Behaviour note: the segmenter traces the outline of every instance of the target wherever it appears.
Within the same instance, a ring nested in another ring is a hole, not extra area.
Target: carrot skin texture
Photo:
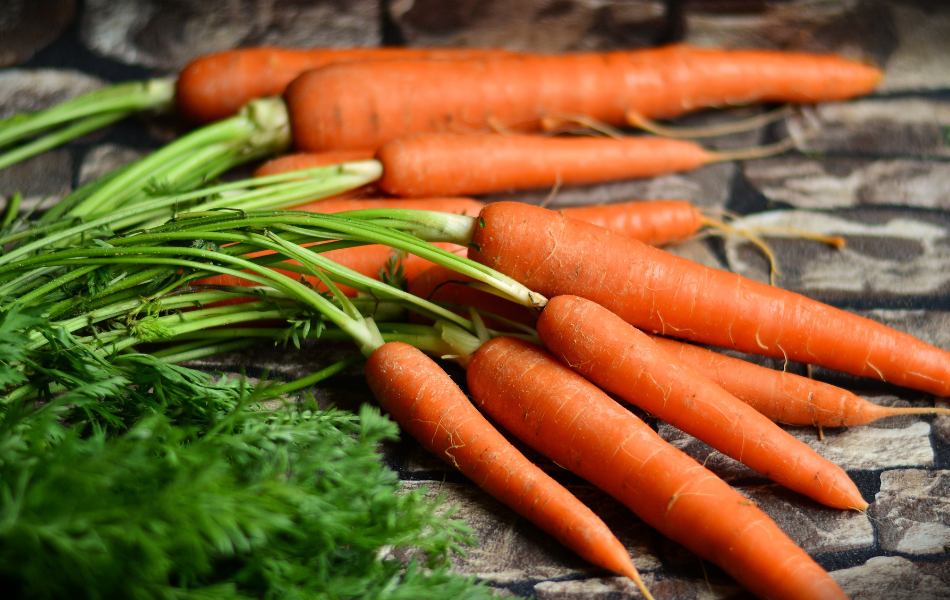
[[[470,134],[427,134],[395,139],[382,145],[375,155],[384,164],[384,172],[378,186],[392,195],[415,197],[450,195],[474,195],[511,190],[551,187],[558,184],[579,185],[654,176],[694,169],[715,159],[715,155],[694,142],[658,137],[634,136],[619,139],[604,137],[546,137],[531,135]]]
[[[847,598],[831,577],[780,530],[770,518],[730,486],[658,436],[656,432],[597,388],[556,360],[550,353],[515,338],[494,338],[476,352],[466,375],[477,404],[491,417],[530,446],[589,481],[626,505],[650,526],[721,567],[758,597],[775,600],[840,599]]]
[[[195,123],[206,123],[234,115],[246,102],[259,97],[280,95],[291,81],[305,71],[330,64],[366,60],[388,60],[406,58],[436,58],[440,59],[508,53],[502,50],[486,49],[371,48],[329,48],[295,49],[271,47],[258,47],[232,50],[197,58],[180,72],[176,89],[178,107],[181,114]]]
[[[793,425],[807,425],[827,427],[861,426],[885,417],[903,414],[925,414],[931,410],[880,406],[836,386],[790,373],[768,368],[697,346],[655,336],[649,336],[657,345],[672,356],[686,363],[721,387],[773,421]]]
[[[795,294],[728,273],[703,266],[598,227],[541,208],[517,203],[492,203],[483,212],[468,257],[500,271],[544,296],[575,295],[595,301],[637,328],[657,334],[678,337],[740,351],[818,365],[864,377],[870,377],[943,396],[950,395],[950,353],[878,323]]]
[[[614,572],[629,576],[634,575],[636,571],[625,548],[593,512],[521,454],[479,413],[460,389],[438,365],[416,348],[399,342],[390,342],[373,351],[366,364],[366,379],[377,400],[395,421],[426,448],[453,466],[486,491],[590,562]]]
[[[677,45],[653,49],[586,54],[490,56],[452,61],[400,60],[333,65],[307,72],[290,84],[285,93],[298,150],[377,148],[391,139],[422,133],[472,133],[489,131],[500,126],[516,131],[541,131],[543,117],[575,117],[580,115],[614,125],[625,125],[628,112],[651,118],[671,117],[702,108],[760,101],[809,102],[843,99],[870,92],[882,76],[878,69],[832,56],[748,50],[709,50]]]
[[[416,199],[372,198],[346,199],[333,197],[293,207],[291,210],[296,210],[326,213],[334,213],[357,210],[385,208],[435,211],[472,216],[476,216],[486,204],[470,198],[458,197],[422,198]]]
[[[566,216],[593,224],[653,246],[682,241],[696,234],[706,224],[706,219],[695,206],[684,200],[651,200],[626,202],[604,205],[562,208],[558,211]]]
[[[537,331],[551,353],[582,376],[606,391],[617,395],[709,445],[790,489],[806,495],[821,503],[835,508],[865,510],[867,506],[858,489],[843,470],[780,428],[773,422],[655,344],[645,335],[596,303],[576,296],[558,296],[550,299],[538,320]]]

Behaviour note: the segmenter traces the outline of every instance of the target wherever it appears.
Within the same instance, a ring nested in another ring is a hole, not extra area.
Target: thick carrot
[[[391,342],[381,346],[370,355],[366,364],[366,379],[377,400],[395,421],[426,448],[456,468],[490,494],[550,534],[589,562],[633,579],[646,596],[650,597],[624,547],[594,513],[565,489],[528,460],[488,423],[459,388],[438,365],[414,347],[398,342]]]
[[[644,334],[596,303],[576,296],[558,296],[550,299],[537,322],[537,331],[547,348],[564,363],[601,388],[639,406],[648,412],[790,489],[806,495],[823,504],[837,508],[864,510],[867,506],[858,489],[843,470],[779,427],[773,422],[655,344]]]
[[[592,299],[639,329],[752,353],[793,360],[878,379],[944,396],[950,395],[950,353],[878,323],[795,294],[727,272],[711,269],[598,227],[538,207],[515,203],[492,203],[482,211],[468,257],[499,270],[546,297],[569,294]]]
[[[716,563],[757,596],[774,600],[841,599],[846,597],[834,580],[752,503],[706,469],[659,437],[652,429],[589,382],[557,361],[546,351],[514,338],[496,338],[481,346],[468,366],[467,379],[476,403],[496,421],[533,448],[617,498],[651,526],[706,559]]]
[[[657,345],[671,355],[687,364],[773,421],[794,425],[807,425],[834,427],[864,425],[885,417],[912,414],[950,414],[950,409],[927,407],[890,407],[877,405],[836,386],[794,374],[764,367],[694,345],[656,336],[650,336]]]
[[[426,134],[395,139],[382,145],[375,156],[384,164],[384,173],[377,185],[386,192],[398,196],[476,195],[502,191],[548,187],[559,184],[578,185],[654,176],[693,169],[721,159],[716,153],[707,151],[695,142],[656,137],[634,136],[621,138],[595,137],[547,137],[531,135],[482,134],[478,135]]]
[[[285,90],[296,144],[299,150],[374,149],[392,139],[420,133],[469,133],[501,128],[523,131],[539,131],[544,117],[586,117],[613,125],[625,125],[629,113],[652,118],[676,116],[695,109],[760,101],[809,102],[843,99],[870,92],[881,78],[880,70],[834,56],[749,50],[729,51],[670,46],[656,49],[552,56],[538,55],[490,56],[452,61],[399,60],[332,65],[304,73]]]
[[[232,50],[201,57],[185,67],[179,75],[176,92],[179,111],[189,120],[199,123],[211,122],[236,114],[245,103],[252,99],[281,94],[289,83],[303,72],[330,64],[367,60],[387,60],[407,58],[446,59],[508,53],[502,50],[467,48],[463,49],[397,48],[331,48],[293,49],[269,47],[258,47]]]
[[[695,206],[684,200],[652,200],[648,201],[634,201],[592,206],[570,207],[558,209],[566,216],[587,222],[654,246],[682,241],[696,234],[702,227],[710,222]]]

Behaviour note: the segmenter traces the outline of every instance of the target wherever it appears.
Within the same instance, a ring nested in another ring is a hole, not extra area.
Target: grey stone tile
[[[808,553],[812,555],[870,548],[875,544],[874,527],[866,514],[853,511],[844,511],[824,507],[802,496],[777,485],[752,487],[739,487],[739,491],[754,501],[757,506],[773,519],[786,534]]]
[[[91,148],[83,158],[79,171],[78,182],[80,186],[140,159],[149,154],[149,152],[108,143]]]
[[[82,94],[90,92],[106,84],[103,80],[77,71],[54,69],[38,69],[34,70],[18,69],[0,71],[0,119],[9,117],[15,113],[42,110]]]
[[[866,426],[823,430],[824,439],[820,440],[817,428],[782,426],[792,435],[810,446],[820,455],[848,471],[862,471],[903,467],[928,467],[934,465],[934,453],[930,440],[931,425],[925,422],[917,421],[905,427],[884,427]],[[693,437],[665,423],[660,423],[659,434],[673,445],[686,453],[725,480],[732,481],[759,476],[755,471],[724,455]]]
[[[847,243],[844,248],[834,248],[822,243],[785,237],[779,238],[777,233],[765,233],[774,253],[781,273],[776,282],[780,287],[826,301],[849,298],[924,296],[944,294],[950,285],[950,246],[947,242],[948,222],[942,213],[923,213],[895,210],[816,212],[802,210],[765,212],[747,216],[740,226],[763,230],[789,229],[833,236],[844,236]],[[727,238],[724,249],[727,263],[734,272],[759,281],[768,281],[769,266],[762,252],[741,238]]]
[[[892,1],[887,3],[892,15],[892,22],[897,34],[898,45],[885,64],[885,79],[879,87],[879,92],[944,89],[950,87],[950,36],[946,35],[950,28],[950,6],[942,2],[904,2]]]
[[[241,46],[275,45],[291,47],[342,46],[377,46],[381,41],[379,3],[374,0],[357,0],[344,3],[326,0],[305,3],[268,0],[245,2],[238,0],[208,0],[203,2],[171,3],[158,0],[87,0],[82,20],[81,35],[83,42],[95,52],[120,61],[176,71],[198,56]]]
[[[722,600],[731,599],[735,600],[752,598],[753,597],[736,584],[713,582],[700,578],[655,577],[654,582],[649,589],[657,600]]]
[[[750,185],[770,200],[784,202],[797,208],[822,209],[882,204],[947,209],[950,204],[950,163],[906,158],[873,160],[864,158],[834,157],[780,156],[743,163],[743,172]],[[902,125],[900,131],[908,131]]]
[[[73,159],[68,150],[60,148],[46,152],[0,170],[0,198],[8,198],[18,191],[22,193],[23,199],[20,208],[21,216],[37,208],[47,209],[72,191]]]
[[[546,581],[533,586],[537,600],[617,600],[642,597],[636,586],[631,580],[621,577],[606,577],[602,578],[563,581]],[[653,590],[655,583],[654,576],[644,573],[641,577],[648,589]]]
[[[573,0],[554,3],[542,0],[468,0],[456,2],[442,2],[438,0],[397,0],[389,4],[389,14],[407,43],[412,46],[463,46],[502,47],[514,50],[549,52],[584,49],[625,48],[651,45],[656,43],[666,26],[665,3],[657,0],[608,0],[596,3]]]
[[[44,47],[58,37],[76,18],[76,0],[5,0],[0,17],[0,68],[19,64],[27,60],[38,50]]]
[[[489,495],[473,485],[461,485],[431,481],[404,481],[403,486],[407,489],[426,487],[429,495],[444,494],[447,506],[459,506],[457,516],[464,519],[474,531],[478,544],[474,547],[466,550],[468,556],[453,561],[453,571],[478,577],[502,585],[525,580],[541,580],[602,574],[603,570],[588,564],[555,541],[547,534],[500,503]],[[646,572],[658,569],[661,564],[650,545],[646,526],[621,505],[593,488],[573,486],[569,490],[594,510],[627,548],[638,571]],[[407,554],[396,554],[403,559]]]
[[[857,153],[866,155],[937,156],[950,156],[950,148],[945,141],[946,129],[950,122],[950,101],[912,97],[908,98],[866,98],[844,102],[822,103],[812,107],[805,107],[786,121],[789,131],[800,142],[797,146],[802,151],[824,153]]]
[[[852,600],[933,600],[950,598],[950,586],[939,578],[926,573],[922,565],[918,565],[902,557],[879,556],[870,559],[863,565],[831,572],[832,576],[839,584]]]
[[[883,550],[912,554],[945,554],[950,546],[950,471],[930,471],[918,469],[886,471],[881,474],[881,487],[870,510],[878,525],[880,543]]]

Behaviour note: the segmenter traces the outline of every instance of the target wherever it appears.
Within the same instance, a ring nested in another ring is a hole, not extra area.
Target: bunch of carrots
[[[250,298],[271,288],[305,295],[299,284],[335,296],[344,306],[338,323],[367,356],[366,377],[378,401],[405,430],[489,492],[594,564],[633,579],[646,597],[651,597],[622,545],[596,516],[507,443],[433,360],[403,341],[387,341],[371,318],[359,317],[346,296],[429,300],[460,313],[421,309],[448,343],[425,346],[430,353],[453,356],[467,368],[468,386],[479,409],[533,448],[616,497],[654,528],[723,568],[761,598],[844,598],[837,584],[752,503],[659,436],[605,392],[614,393],[788,487],[836,509],[864,510],[868,505],[846,473],[774,424],[857,425],[900,412],[933,412],[880,408],[834,386],[761,368],[665,336],[817,365],[943,395],[950,393],[950,354],[884,326],[782,290],[698,265],[652,247],[692,236],[704,226],[721,226],[684,201],[637,203],[553,211],[517,203],[484,204],[461,195],[649,176],[777,150],[770,148],[717,154],[689,141],[646,136],[560,137],[544,135],[568,121],[614,133],[613,127],[642,126],[695,109],[753,102],[810,102],[845,99],[871,91],[881,76],[877,69],[835,57],[750,51],[724,52],[675,46],[652,50],[541,57],[493,50],[239,50],[200,59],[181,72],[176,86],[177,109],[194,123],[226,118],[252,97],[284,93],[292,142],[303,154],[279,158],[257,170],[260,178],[328,165],[379,161],[383,174],[372,186],[286,211],[212,219],[190,232],[181,224],[178,240],[219,239],[245,256],[189,282],[208,290],[257,285]],[[409,293],[372,282],[392,261],[392,247],[409,254],[401,263]],[[412,199],[365,198],[379,192]],[[241,233],[251,221],[265,233]],[[306,210],[338,216],[307,217]],[[168,224],[163,241],[180,226]]]

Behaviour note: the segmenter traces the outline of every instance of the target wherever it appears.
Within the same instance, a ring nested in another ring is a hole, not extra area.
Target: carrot
[[[589,562],[632,579],[647,598],[651,598],[624,547],[593,512],[521,454],[474,408],[466,396],[441,368],[416,348],[399,342],[391,342],[381,346],[370,355],[366,364],[366,378],[375,397],[394,420],[428,450],[439,456],[500,501],[550,534]]]
[[[495,338],[478,349],[467,369],[467,381],[477,404],[492,418],[524,442],[619,500],[655,529],[722,568],[758,597],[775,600],[840,599],[847,598],[831,577],[780,530],[768,516],[730,486],[658,436],[656,432],[596,387],[554,359],[548,352],[514,338]]]
[[[343,151],[331,151],[320,153],[299,153],[286,155],[267,161],[254,171],[254,177],[261,177],[310,168],[334,165],[348,162],[372,159],[374,153],[367,150],[345,150]]]
[[[546,347],[559,359],[603,390],[619,396],[788,488],[808,496],[820,503],[837,508],[864,510],[867,506],[858,489],[843,470],[779,427],[773,422],[690,367],[662,350],[645,335],[596,303],[574,296],[558,296],[550,299],[538,320],[537,330]]]
[[[579,185],[653,176],[694,169],[735,155],[707,151],[695,142],[656,137],[634,136],[621,138],[593,137],[546,137],[530,135],[483,134],[479,135],[427,134],[395,139],[385,143],[378,149],[376,156],[384,166],[384,173],[377,185],[387,193],[399,196],[475,195],[503,191],[567,185]]]
[[[305,71],[335,63],[369,60],[387,60],[407,58],[445,59],[509,53],[503,50],[468,48],[461,49],[399,48],[334,48],[290,49],[270,47],[257,47],[231,50],[198,58],[183,69],[179,75],[176,91],[179,111],[184,116],[195,123],[206,123],[234,115],[247,102],[252,99],[281,94],[291,81]]]
[[[433,211],[474,216],[478,214],[485,204],[474,199],[461,197],[438,197],[440,198],[406,199],[374,198],[348,199],[331,198],[324,200],[319,200],[294,207],[292,210],[297,210],[326,213],[335,213],[358,210],[384,208],[391,209],[405,209]]]
[[[458,273],[444,266],[434,265],[409,279],[407,290],[413,295],[433,301],[475,308],[525,325],[534,326],[537,318],[528,308],[500,297],[494,294],[465,285],[476,281],[470,277]],[[502,330],[510,330],[506,325],[486,316],[484,320],[487,327]]]
[[[826,427],[836,427],[864,425],[885,417],[912,414],[950,414],[950,409],[931,407],[922,408],[878,406],[848,391],[826,383],[794,374],[764,367],[694,345],[656,336],[649,336],[658,346],[672,356],[685,363],[773,421],[794,425],[810,425]]]
[[[569,217],[587,222],[654,246],[682,241],[696,234],[703,226],[711,223],[695,206],[684,200],[652,200],[648,201],[633,201],[602,205],[560,208],[559,212]]]
[[[751,353],[787,359],[878,379],[944,396],[950,395],[950,353],[878,323],[795,294],[730,273],[708,268],[598,227],[538,207],[515,203],[492,203],[481,212],[469,257],[508,275],[546,297],[569,294],[591,299],[640,329]]]
[[[373,149],[392,139],[420,133],[470,133],[502,128],[520,131],[540,131],[543,117],[583,117],[614,125],[625,125],[629,114],[652,118],[673,117],[695,109],[760,101],[809,102],[843,99],[870,92],[881,78],[880,70],[834,56],[749,50],[710,50],[677,45],[647,50],[561,55],[488,56],[450,61],[407,60],[367,62],[333,65],[307,72],[292,82],[285,93],[298,150]]]

